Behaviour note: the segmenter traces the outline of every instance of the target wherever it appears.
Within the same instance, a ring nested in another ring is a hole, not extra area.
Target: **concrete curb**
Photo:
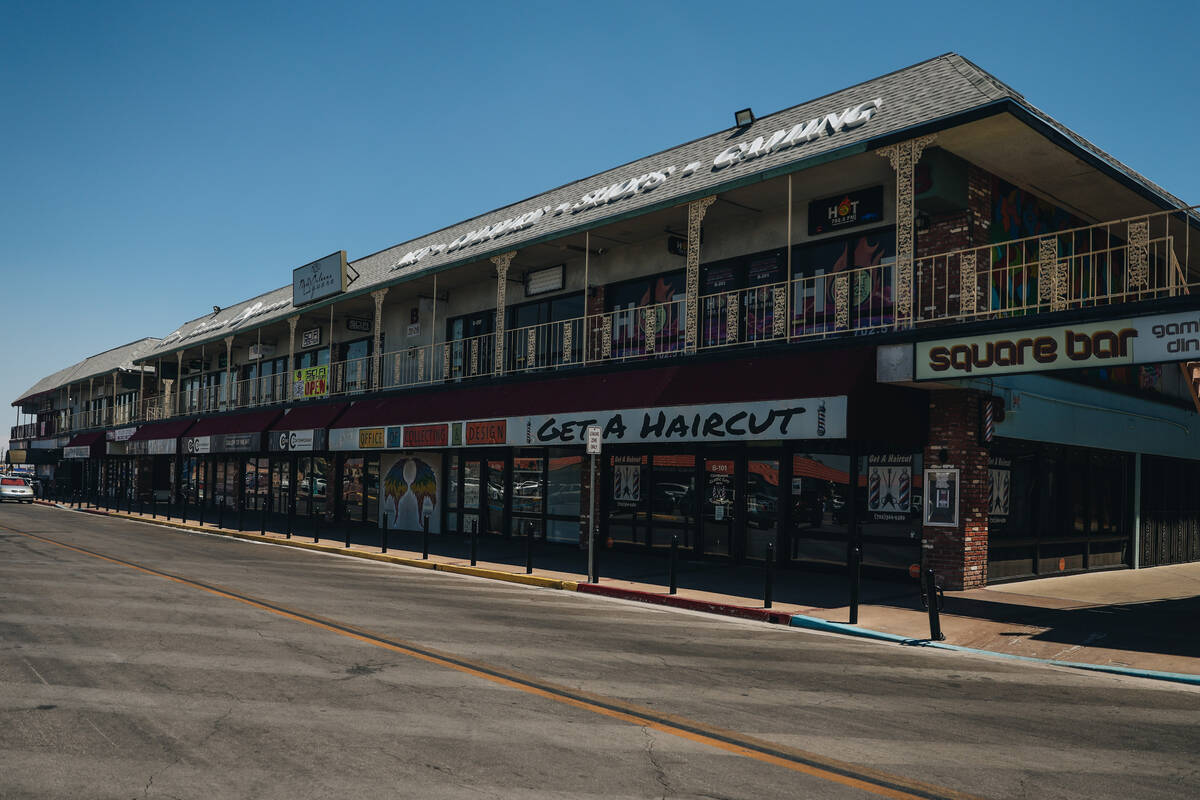
[[[669,595],[595,584],[581,583],[576,589],[581,593],[592,594],[642,602],[650,604],[681,608],[726,616],[762,621],[777,624],[788,624],[792,616],[789,612],[723,604]]]
[[[911,646],[917,646],[982,655],[1089,671],[1106,673],[1200,686],[1200,675],[1159,671],[1049,659],[985,650],[923,639],[916,639],[842,623],[836,623],[805,615],[792,615],[790,623],[793,627],[830,632]]]

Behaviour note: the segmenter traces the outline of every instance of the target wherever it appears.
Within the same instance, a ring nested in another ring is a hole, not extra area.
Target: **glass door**
[[[463,461],[463,468],[462,489],[463,493],[462,516],[462,532],[469,533],[479,525],[479,515],[481,496],[481,484],[483,473],[483,463],[479,458],[466,457]]]
[[[766,557],[768,543],[778,548],[779,502],[779,459],[749,458],[746,463],[746,483],[745,502],[743,507],[745,522],[744,557],[748,559],[761,560]]]
[[[731,556],[734,531],[736,502],[736,459],[732,456],[725,458],[704,458],[701,518],[701,545],[703,554],[726,557]]]

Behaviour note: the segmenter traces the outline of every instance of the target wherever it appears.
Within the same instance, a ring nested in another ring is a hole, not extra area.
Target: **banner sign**
[[[346,291],[347,268],[345,251],[340,251],[293,270],[293,306],[298,307]]]
[[[301,348],[304,349],[319,346],[321,342],[321,327],[308,329],[303,331],[301,337]]]
[[[294,396],[303,398],[326,397],[329,392],[329,365],[321,365],[313,367],[293,370]]]
[[[224,434],[211,436],[211,452],[256,452],[260,450],[261,434],[256,432],[254,433]]]
[[[1114,366],[1187,360],[1200,357],[1200,312],[1185,312],[1075,325],[915,343],[915,379],[930,380],[1104,366]]]
[[[805,399],[598,411],[479,420],[369,428],[332,429],[329,434],[331,450],[422,448],[470,446],[585,445],[587,426],[599,425],[603,444],[667,442],[776,440],[781,439],[841,439],[846,437],[847,399],[846,395]]]
[[[174,455],[176,452],[177,440],[173,438],[166,439],[136,440],[128,442],[127,453],[131,455]]]
[[[509,418],[507,443],[511,445],[539,444],[552,445],[574,444],[584,446],[587,426],[600,425],[604,444],[736,441],[790,439],[846,438],[847,396],[832,397],[792,400],[615,410]]]
[[[211,436],[201,436],[199,437],[187,437],[182,440],[182,452],[189,454],[205,454],[211,452]]]
[[[64,459],[86,459],[91,457],[91,446],[72,446],[64,448]],[[23,461],[25,455],[24,451],[9,450],[10,458],[15,454],[19,453],[22,460]],[[14,460],[14,463],[21,463]]]
[[[110,430],[106,431],[106,440],[110,442],[124,442],[129,440],[137,430],[136,426],[119,429]]]
[[[308,452],[325,449],[325,429],[307,429],[305,430],[281,431],[272,431],[269,435],[269,445],[271,451],[294,452]]]

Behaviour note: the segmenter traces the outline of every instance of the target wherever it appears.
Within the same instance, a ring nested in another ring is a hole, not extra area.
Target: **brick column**
[[[932,567],[940,582],[949,590],[976,588],[986,584],[988,541],[989,453],[979,442],[980,401],[984,394],[973,390],[936,390],[930,392],[928,443],[924,452],[925,468],[956,468],[960,470],[959,523],[957,527],[923,527],[923,542],[926,565]]]

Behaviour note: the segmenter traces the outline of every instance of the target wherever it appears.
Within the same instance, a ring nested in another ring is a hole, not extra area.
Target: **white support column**
[[[139,365],[139,388],[137,398],[135,405],[135,421],[141,421],[145,415],[143,409],[145,404],[144,393],[144,365]]]
[[[286,399],[290,400],[294,400],[294,381],[291,380],[292,372],[295,368],[295,363],[294,359],[295,351],[295,336],[296,328],[300,318],[298,314],[287,318],[290,330],[289,337],[289,351],[288,364],[284,376],[286,392]]]
[[[177,368],[174,389],[175,401],[172,416],[182,414],[182,407],[180,401],[182,382],[182,366],[183,350],[176,351]]]
[[[924,150],[934,139],[932,134],[888,146],[875,151],[878,155],[888,158],[896,175],[895,209],[896,223],[895,296],[897,326],[907,326],[912,324],[914,299],[913,268],[915,256],[915,194],[914,190],[915,168]]]
[[[700,238],[702,223],[707,210],[716,201],[716,196],[708,196],[691,202],[688,206],[688,214],[686,272],[685,329],[685,353],[695,353],[697,348],[698,330],[698,299],[700,252]]]
[[[374,302],[373,343],[373,364],[371,385],[373,390],[377,390],[381,387],[382,381],[381,371],[382,365],[382,310],[385,297],[389,291],[387,287],[370,292]]]
[[[235,398],[234,375],[232,356],[232,348],[235,336],[230,335],[223,338],[226,345],[226,408],[231,409],[236,407]]]
[[[497,376],[504,373],[505,331],[505,314],[507,271],[512,260],[516,256],[516,251],[511,251],[491,258],[497,269],[497,289],[495,335],[495,360],[494,371]]]
[[[114,370],[112,374],[112,392],[110,406],[107,415],[110,424],[116,424],[117,393],[118,391],[118,382],[119,370]]]

